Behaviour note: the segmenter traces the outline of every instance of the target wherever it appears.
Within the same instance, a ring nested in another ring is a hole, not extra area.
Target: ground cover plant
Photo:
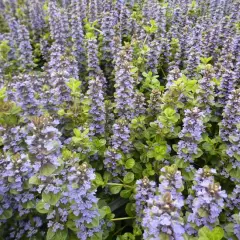
[[[240,40],[240,0],[47,0],[0,0],[0,240],[99,240],[103,239],[110,240],[235,240],[240,239]]]

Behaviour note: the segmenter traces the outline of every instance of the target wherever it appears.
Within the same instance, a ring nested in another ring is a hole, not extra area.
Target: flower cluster
[[[227,196],[226,191],[222,190],[220,185],[214,181],[214,177],[210,174],[214,173],[214,170],[208,169],[207,168],[203,169],[200,168],[196,173],[195,178],[196,183],[192,188],[195,192],[195,196],[193,200],[191,205],[192,211],[188,217],[188,222],[196,224],[198,227],[203,226],[207,226],[211,228],[213,226],[217,223],[218,218],[224,207],[224,200]]]
[[[192,110],[185,110],[185,117],[183,120],[183,126],[182,130],[179,135],[180,140],[178,144],[178,156],[186,162],[192,163],[194,158],[195,157],[193,156],[198,154],[198,143],[201,139],[201,136],[203,132],[205,127],[204,128],[203,119],[204,115],[199,108],[196,107]]]
[[[144,231],[143,238],[146,239],[157,239],[167,237],[171,239],[176,239],[183,240],[184,229],[180,214],[181,205],[179,205],[178,199],[172,199],[171,193],[167,192],[169,193],[152,198],[147,201],[148,205],[144,212],[144,216],[142,220],[142,226],[144,227]]]
[[[240,89],[240,0],[148,0],[0,0],[0,239],[39,240],[43,239],[60,240],[74,239],[89,240],[157,239],[179,240],[200,238],[207,232],[208,238],[239,239],[240,227],[239,211],[240,207]]]

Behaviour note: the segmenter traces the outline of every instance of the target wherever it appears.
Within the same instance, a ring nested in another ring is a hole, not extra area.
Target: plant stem
[[[129,188],[134,188],[132,186],[119,183],[107,183],[107,185],[112,186],[123,186]]]
[[[110,220],[112,221],[120,221],[125,220],[134,219],[137,217],[125,217],[121,218],[116,218]]]

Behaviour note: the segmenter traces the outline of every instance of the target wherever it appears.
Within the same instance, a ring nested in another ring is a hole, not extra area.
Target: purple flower
[[[160,235],[165,234],[171,239],[175,239],[184,240],[183,235],[185,232],[180,214],[181,207],[178,204],[178,199],[173,200],[170,192],[164,195],[156,196],[152,198],[147,201],[148,207],[144,211],[144,216],[142,220],[142,226],[144,230],[143,239],[159,239]]]

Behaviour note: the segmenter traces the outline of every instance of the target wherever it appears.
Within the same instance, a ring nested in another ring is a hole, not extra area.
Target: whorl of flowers
[[[20,106],[25,116],[26,115],[37,115],[41,112],[39,110],[39,106],[40,102],[35,98],[35,92],[34,88],[36,84],[34,81],[34,80],[30,75],[24,74],[24,75],[16,77],[15,78],[16,83],[14,87],[15,87],[16,91],[15,99],[14,100],[18,106]]]
[[[119,17],[120,23],[120,32],[122,37],[125,37],[129,35],[132,31],[132,23],[131,25],[132,20],[131,18],[130,11],[126,6],[125,4],[121,4],[121,8]]]
[[[179,134],[179,138],[181,139],[178,143],[178,156],[186,162],[192,163],[194,159],[194,155],[198,153],[198,144],[200,140],[201,142],[201,136],[205,128],[203,122],[204,113],[198,108],[196,107],[191,110],[187,109],[186,111],[185,109],[185,116],[183,120],[183,127],[180,133]]]
[[[59,160],[61,145],[62,145],[60,139],[61,134],[57,128],[58,122],[57,120],[51,121],[53,120],[43,116],[38,117],[31,117],[30,122],[26,125],[26,130],[28,134],[25,141],[29,152],[34,158],[33,163],[34,169],[39,170],[42,166],[50,164],[56,167],[60,165]]]
[[[223,71],[221,83],[219,87],[219,103],[223,106],[227,103],[229,96],[233,90],[234,90],[236,85],[236,81],[234,77],[234,72],[230,69],[225,69],[224,67],[224,73]]]
[[[214,177],[210,175],[212,170],[206,169],[200,169],[196,172],[195,179],[195,184],[192,188],[195,192],[195,196],[193,200],[191,205],[192,213],[189,214],[188,218],[188,222],[196,224],[199,227],[203,226],[207,226],[211,228],[213,226],[217,223],[218,218],[224,207],[224,200],[227,196],[226,191],[222,190],[220,185],[214,181]]]
[[[50,86],[53,88],[49,91],[51,91],[54,97],[55,105],[57,105],[61,104],[65,102],[69,102],[71,101],[70,90],[67,86],[66,83],[70,80],[68,79],[73,78],[77,79],[78,77],[78,68],[77,63],[74,57],[75,56],[69,56],[68,52],[67,54],[62,55],[62,50],[63,52],[61,45],[54,43],[51,48],[51,52],[50,61],[48,67],[48,71],[50,78]]]
[[[57,43],[62,45],[63,47],[67,44],[67,40],[69,37],[69,26],[68,17],[66,13],[61,11],[58,7],[56,2],[54,1],[50,1],[49,3],[49,7],[48,7],[50,19],[49,18],[50,31],[52,39]]]
[[[43,2],[35,0],[28,1],[29,3],[29,12],[31,23],[31,28],[35,31],[37,35],[40,35],[43,30],[45,26],[44,17],[43,6]]]
[[[144,94],[140,92],[136,92],[135,94],[134,105],[134,116],[137,117],[141,115],[144,115],[146,112],[146,104]]]
[[[91,0],[89,1],[88,10],[88,18],[90,22],[93,22],[97,20],[98,16],[98,1],[96,0]]]
[[[125,169],[120,169],[118,165],[118,161],[121,160],[122,156],[116,149],[110,148],[105,152],[104,166],[106,167],[107,171],[111,173],[114,176],[123,175],[122,172]]]
[[[131,71],[131,66],[129,60],[130,56],[127,56],[127,50],[123,48],[118,54],[116,61],[115,70],[116,71],[115,76],[115,86],[116,90],[115,95],[116,110],[118,115],[120,118],[124,118],[130,120],[132,119],[134,106],[134,80],[131,74],[130,69]]]
[[[186,69],[187,75],[189,78],[193,78],[194,77],[194,73],[196,69],[200,62],[199,53],[201,51],[198,46],[194,39],[189,41],[193,41],[192,45],[189,50],[188,53],[188,58],[186,62]]]
[[[18,36],[17,43],[18,41],[19,58],[19,62],[22,68],[24,69],[24,68],[33,66],[33,62],[32,47],[30,43],[30,38],[29,33],[26,27],[25,26],[20,24],[18,27]]]
[[[78,238],[85,240],[89,237],[95,232],[101,231],[100,226],[92,228],[88,228],[87,225],[91,223],[95,218],[99,217],[99,213],[96,207],[98,200],[96,196],[96,191],[92,189],[92,182],[95,178],[95,174],[92,168],[88,167],[86,163],[84,163],[79,166],[76,164],[72,164],[68,171],[68,183],[67,196],[71,204],[70,208],[73,213],[75,217],[75,225],[78,230],[77,233]]]
[[[147,177],[143,177],[145,178],[136,181],[136,192],[135,196],[136,206],[136,212],[138,219],[139,217],[138,221],[141,221],[141,219],[143,215],[143,211],[145,208],[148,200],[154,197],[154,196],[156,192],[156,184],[154,181],[150,181]]]
[[[115,35],[114,28],[114,20],[113,16],[111,12],[106,12],[103,16],[102,20],[101,29],[103,37],[102,44],[102,59],[104,62],[106,74],[109,75],[113,69],[113,65],[112,62],[114,58],[114,39]]]
[[[90,79],[92,78],[96,78],[99,74],[101,71],[99,64],[98,53],[98,47],[96,38],[91,38],[87,40],[87,59],[88,75]]]
[[[227,142],[229,145],[227,152],[227,154],[232,158],[235,154],[239,156],[240,154],[239,144],[240,138],[240,131],[239,127],[240,117],[238,113],[240,108],[240,91],[238,90],[234,90],[230,96],[226,106],[225,107],[223,113],[223,119],[220,125],[220,135],[223,141]]]
[[[182,77],[182,75],[180,69],[176,66],[177,67],[173,67],[169,72],[169,73],[167,77],[167,82],[166,86],[168,87],[172,85],[174,81],[175,81]]]
[[[168,192],[170,192],[172,196],[173,200],[178,199],[180,206],[180,201],[183,207],[184,204],[183,201],[183,197],[181,193],[182,192],[184,188],[183,181],[181,174],[181,172],[177,170],[178,169],[174,166],[166,166],[161,169],[159,180],[160,184],[159,185],[158,190],[160,194],[164,194]]]
[[[183,235],[185,232],[182,220],[180,216],[181,205],[179,205],[178,199],[173,199],[170,192],[168,192],[163,195],[156,196],[146,201],[148,205],[144,212],[144,216],[142,220],[142,226],[144,230],[143,237],[144,240],[153,239],[160,239],[163,237],[168,237],[169,239],[173,239],[184,240]]]
[[[158,70],[157,69],[159,62],[160,55],[162,50],[161,42],[157,40],[152,40],[149,45],[150,49],[150,50],[147,55],[147,62],[148,70],[152,72],[154,74],[158,74]]]
[[[239,212],[240,210],[240,185],[238,185],[240,184],[236,185],[232,192],[228,197],[227,202],[227,207],[232,210],[236,208]]]
[[[125,153],[129,152],[131,148],[131,145],[129,141],[130,139],[130,132],[129,123],[124,119],[119,119],[114,123],[113,128],[113,133],[111,141],[113,149],[122,151]]]
[[[28,180],[34,173],[31,162],[26,154],[18,154],[14,155],[6,155],[6,157],[1,156],[1,164],[0,171],[1,175],[0,182],[0,214],[7,214],[11,218],[15,218],[20,219],[26,217],[32,210],[31,208],[27,208],[27,204],[30,202],[34,202],[35,200],[34,192],[36,192],[36,188],[31,188],[27,187]],[[3,230],[6,226],[5,232],[4,230],[3,235],[7,239],[21,239],[22,235],[29,230],[28,226],[20,232],[14,232],[18,229],[7,223],[5,226],[4,220],[0,220],[3,224]],[[28,233],[31,237],[33,235],[37,232],[35,228],[35,232],[28,231]],[[7,234],[7,236],[4,235]]]
[[[233,231],[235,235],[237,238],[238,239],[240,239],[240,213],[236,213],[238,214],[234,214],[233,217],[233,225],[234,223],[233,227]]]
[[[88,93],[90,100],[90,108],[89,113],[91,118],[90,129],[93,135],[100,135],[104,134],[105,130],[105,118],[106,118],[105,114],[104,96],[103,87],[103,83],[99,76],[94,79],[89,80],[89,89]]]
[[[150,95],[150,100],[148,102],[148,110],[150,113],[150,114],[154,116],[155,115],[159,114],[161,112],[161,108],[162,100],[161,102],[162,94],[159,90],[152,90],[151,94]]]
[[[30,220],[20,220],[16,221],[13,225],[9,226],[6,226],[6,232],[8,232],[8,233],[5,239],[14,239],[19,240],[25,238],[23,237],[32,238],[40,238],[46,234],[44,230],[42,230],[43,228],[44,223],[42,219],[40,217],[36,216],[35,216]]]
[[[215,85],[214,81],[213,81],[215,77],[215,73],[213,67],[209,64],[208,63],[202,71],[201,70],[202,78],[198,81],[199,85],[198,102],[199,102],[201,107],[204,107],[208,112],[209,110],[209,108],[215,104],[215,100],[214,99],[215,93],[214,91]]]
[[[80,2],[77,0],[73,0],[71,1],[70,10],[70,20],[71,32],[71,36],[73,43],[73,51],[79,66],[79,70],[81,73],[84,69],[84,64],[86,61],[86,56],[84,44],[84,36],[82,23],[80,6]]]

